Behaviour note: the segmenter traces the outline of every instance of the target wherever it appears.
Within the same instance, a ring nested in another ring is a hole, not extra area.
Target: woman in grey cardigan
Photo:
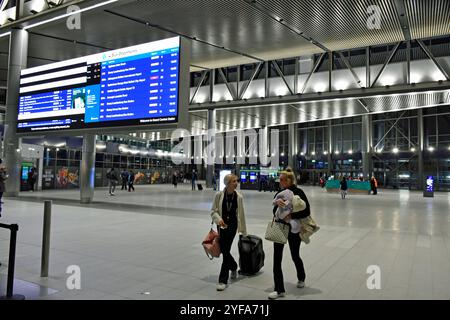
[[[235,279],[237,276],[237,271],[238,265],[230,253],[231,247],[237,231],[241,234],[247,235],[244,208],[242,195],[236,191],[238,180],[237,176],[230,174],[224,177],[224,183],[226,186],[224,190],[216,194],[214,200],[211,211],[211,217],[218,227],[220,239],[219,241],[223,258],[219,279],[216,289],[219,291],[223,291],[227,286],[230,270],[231,272],[231,279]]]

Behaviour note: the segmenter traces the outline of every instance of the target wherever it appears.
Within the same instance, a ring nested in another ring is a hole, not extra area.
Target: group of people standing
[[[348,186],[347,179],[344,175],[340,181],[341,199],[345,199],[348,191]],[[378,183],[376,178],[372,175],[370,182],[371,191],[373,195],[377,195]]]
[[[133,170],[128,171],[124,170],[120,173],[120,178],[122,183],[122,187],[121,190],[123,190],[131,192],[131,190],[135,191],[134,185],[135,177]],[[109,194],[110,196],[114,196],[115,189],[119,181],[119,175],[117,171],[116,171],[114,167],[113,167],[107,172],[106,176],[108,180],[109,190]]]
[[[218,227],[220,248],[223,258],[218,283],[216,289],[221,292],[227,288],[230,273],[232,279],[236,279],[238,265],[230,253],[231,247],[234,239],[237,232],[242,235],[247,235],[243,195],[236,191],[238,183],[238,176],[231,174],[224,177],[225,190],[216,193],[211,210],[211,216],[214,222]],[[280,174],[280,186],[282,190],[277,193],[274,198],[284,190],[289,190],[295,195],[305,202],[304,210],[293,212],[286,216],[280,218],[278,207],[283,208],[289,204],[282,199],[274,200],[273,214],[275,221],[287,224],[289,228],[288,242],[290,253],[296,269],[297,281],[297,287],[302,289],[305,285],[305,280],[306,276],[303,262],[300,256],[300,243],[301,245],[300,231],[291,227],[290,221],[293,219],[302,219],[310,216],[310,206],[307,198],[305,194],[301,189],[297,187],[295,175],[290,168]],[[284,244],[274,243],[273,266],[274,290],[268,296],[269,299],[276,299],[285,296],[286,292],[284,285],[284,280],[282,268],[282,261]]]

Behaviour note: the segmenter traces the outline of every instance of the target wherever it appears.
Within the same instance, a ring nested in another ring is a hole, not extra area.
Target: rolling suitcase
[[[201,191],[203,190],[202,184],[197,184],[198,190]]]
[[[263,248],[263,242],[261,238],[257,236],[253,235],[241,236],[238,243],[239,257],[239,265],[240,269],[239,273],[243,275],[253,275],[259,272],[264,265],[265,254]]]

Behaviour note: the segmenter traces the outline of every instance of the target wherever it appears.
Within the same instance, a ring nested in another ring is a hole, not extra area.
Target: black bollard
[[[25,296],[21,295],[13,295],[14,281],[15,258],[16,250],[16,246],[18,226],[17,224],[8,225],[0,224],[0,227],[10,229],[11,233],[10,241],[9,258],[8,265],[7,288],[7,292],[6,296],[0,296],[0,300],[25,300]]]

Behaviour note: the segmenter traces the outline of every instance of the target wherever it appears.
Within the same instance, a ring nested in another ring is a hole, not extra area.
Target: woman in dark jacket
[[[294,194],[299,196],[306,204],[306,208],[302,211],[292,213],[285,218],[286,222],[290,219],[300,219],[308,217],[310,214],[310,206],[304,191],[297,187],[294,173],[289,169],[288,169],[280,174],[280,186],[284,189],[290,189]],[[276,243],[274,241],[274,260],[273,264],[274,284],[274,291],[269,294],[268,299],[275,299],[285,296],[284,280],[282,270],[282,261],[284,244]],[[306,277],[303,262],[300,256],[300,249],[301,239],[298,233],[289,232],[288,237],[288,242],[292,259],[295,265],[297,276],[297,287],[302,289],[305,285],[305,279]],[[284,208],[285,204],[281,198],[274,207],[273,210],[274,215],[279,206]],[[274,196],[276,197],[278,193]]]

